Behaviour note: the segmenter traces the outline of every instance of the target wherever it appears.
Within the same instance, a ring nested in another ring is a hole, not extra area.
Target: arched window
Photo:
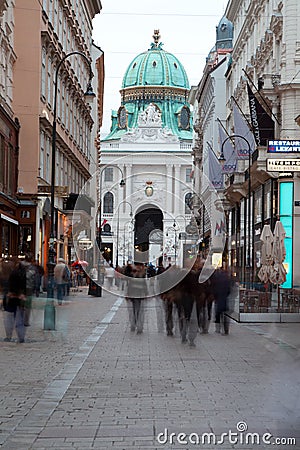
[[[185,195],[185,214],[190,214],[192,213],[191,208],[192,210],[192,193],[190,192]]]
[[[111,192],[107,192],[104,196],[103,207],[103,213],[111,214],[113,213],[114,203],[114,198],[112,193]]]
[[[105,224],[103,228],[103,232],[107,234],[110,234],[111,232],[111,228],[110,224]]]

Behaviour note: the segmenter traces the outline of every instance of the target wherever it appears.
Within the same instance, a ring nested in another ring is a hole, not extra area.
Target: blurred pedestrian
[[[138,335],[143,332],[144,320],[144,311],[145,307],[144,303],[147,296],[147,286],[145,278],[146,274],[144,264],[136,263],[132,268],[131,275],[129,276],[127,288],[126,297],[129,315],[130,327],[132,332],[136,331]]]
[[[4,324],[6,335],[5,341],[11,341],[14,328],[15,327],[19,344],[23,343],[25,339],[24,312],[25,314],[26,286],[26,272],[24,264],[18,263],[11,272],[8,279],[8,291],[6,295],[4,318]]]
[[[32,307],[32,298],[36,291],[36,285],[38,274],[38,270],[35,264],[32,253],[27,253],[24,260],[21,264],[24,266],[26,273],[26,298],[24,308],[24,326],[30,326],[30,318]]]
[[[164,268],[163,263],[163,257],[161,256],[158,261],[158,265],[156,271],[156,280],[155,293],[157,294],[155,297],[155,304],[157,323],[157,329],[159,333],[163,332],[164,330],[164,305],[165,305],[164,301],[161,296],[160,281],[162,277],[159,276],[164,273],[166,269]]]
[[[179,268],[169,265],[166,269],[162,270],[162,267],[158,267],[161,275],[159,282],[160,292],[161,292],[160,296],[163,301],[164,313],[165,320],[166,330],[168,336],[174,336],[175,321],[176,315],[180,317],[180,297],[181,295],[180,284],[177,283],[181,275],[181,271]]]
[[[61,305],[64,299],[65,291],[65,286],[68,281],[68,276],[66,264],[64,259],[63,258],[59,258],[57,264],[55,265],[54,272],[54,278],[57,291],[57,296],[58,304]]]
[[[44,268],[40,265],[38,260],[35,261],[36,271],[36,277],[35,294],[38,298],[41,292],[42,277],[44,276]]]
[[[113,284],[113,282],[115,275],[115,271],[111,262],[109,266],[105,268],[105,274],[107,281],[107,286],[108,288],[112,288]]]
[[[182,280],[177,287],[179,295],[177,297],[178,305],[180,316],[180,325],[181,337],[182,343],[189,342],[190,347],[196,347],[195,340],[197,335],[198,327],[197,306],[196,302],[196,298],[197,292],[195,292],[195,288],[197,280],[195,271],[185,273],[187,274],[184,277],[181,275]]]
[[[9,277],[11,273],[15,267],[17,261],[16,261],[12,259],[4,258],[0,260],[0,286],[2,297],[2,306],[5,311],[6,299],[6,298],[8,291],[8,283]]]
[[[216,332],[220,333],[222,330],[225,335],[229,335],[229,319],[226,313],[228,312],[228,299],[230,292],[231,284],[231,280],[228,272],[224,268],[220,268],[215,271],[211,277],[211,285],[215,303],[215,318]]]

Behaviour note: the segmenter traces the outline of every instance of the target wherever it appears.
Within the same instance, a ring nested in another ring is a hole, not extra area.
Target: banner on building
[[[256,148],[256,143],[253,132],[251,130],[247,122],[247,121],[234,101],[232,107],[233,111],[234,131],[235,135],[241,136],[241,138],[237,137],[234,139],[237,156],[238,159],[249,159],[249,148],[250,150],[250,154],[252,154]]]
[[[274,139],[274,122],[273,120],[257,99],[247,82],[247,87],[249,103],[251,122],[256,143],[259,146],[266,146],[269,139]]]
[[[237,155],[234,146],[232,142],[229,138],[229,134],[228,136],[219,120],[218,122],[219,128],[220,151],[224,155],[225,161],[224,165],[221,166],[222,173],[233,173],[236,171],[237,163]]]
[[[217,190],[224,189],[222,170],[221,166],[214,152],[210,146],[208,146],[208,178],[211,185]]]

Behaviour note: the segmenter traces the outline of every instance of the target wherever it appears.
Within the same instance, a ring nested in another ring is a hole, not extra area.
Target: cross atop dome
[[[161,50],[162,48],[163,43],[161,42],[160,41],[161,36],[160,34],[160,30],[154,30],[154,33],[152,37],[153,37],[154,43],[151,43],[151,47],[150,50],[157,49]]]
[[[160,30],[154,30],[153,38],[154,40],[155,46],[157,47],[161,36],[160,35]]]

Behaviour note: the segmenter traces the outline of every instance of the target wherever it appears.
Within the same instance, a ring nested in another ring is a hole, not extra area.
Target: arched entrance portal
[[[151,262],[156,264],[156,258],[160,255],[162,245],[163,215],[160,209],[151,205],[144,205],[138,212],[135,217],[134,253],[134,260],[137,262],[147,263]]]

